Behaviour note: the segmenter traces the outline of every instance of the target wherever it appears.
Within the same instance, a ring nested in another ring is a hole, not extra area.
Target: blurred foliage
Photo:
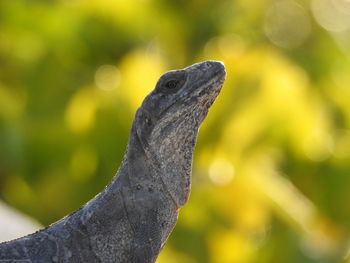
[[[44,1],[13,0],[0,2],[0,195],[3,200],[47,225],[76,209],[100,191],[111,179],[122,159],[133,115],[145,95],[153,88],[158,77],[166,71],[208,59],[223,60],[229,72],[224,88],[200,131],[194,161],[193,187],[190,201],[181,211],[178,223],[158,262],[208,263],[283,262],[350,262],[350,173],[350,2],[346,0],[261,0],[192,0],[188,1],[146,0],[60,0]]]

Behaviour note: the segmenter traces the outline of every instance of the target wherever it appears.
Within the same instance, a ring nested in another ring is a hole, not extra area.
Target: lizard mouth
[[[183,103],[188,107],[192,108],[196,108],[205,112],[204,118],[207,112],[211,106],[214,102],[220,92],[225,79],[226,75],[225,69],[222,63],[216,62],[218,65],[212,71],[201,76],[197,79],[192,80],[188,80],[188,85],[190,86],[188,94],[184,94],[185,98]]]
[[[179,97],[201,97],[206,94],[211,95],[211,91],[215,91],[220,90],[223,83],[225,79],[226,73],[223,63],[215,61],[210,61],[196,64],[186,69],[192,74],[188,74],[189,76],[186,82],[186,87]]]

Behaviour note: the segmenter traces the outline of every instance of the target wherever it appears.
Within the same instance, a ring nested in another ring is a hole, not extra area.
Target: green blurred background
[[[226,64],[228,75],[223,90],[201,128],[194,157],[192,194],[189,202],[181,211],[179,221],[157,263],[224,263],[350,262],[350,58],[350,0],[181,0],[177,1],[163,0],[2,0],[0,4],[0,196],[3,201],[47,225],[78,208],[104,188],[117,170],[124,152],[133,115],[145,95],[152,90],[159,76],[166,71],[208,59],[221,60]]]

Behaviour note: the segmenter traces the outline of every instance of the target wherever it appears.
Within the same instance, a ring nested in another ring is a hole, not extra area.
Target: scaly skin
[[[94,198],[78,210],[47,228],[22,238],[0,244],[0,262],[70,262],[91,262],[150,263],[155,261],[176,223],[179,209],[187,202],[190,192],[192,161],[192,156],[198,130],[208,111],[221,89],[226,73],[222,63],[213,61],[205,61],[180,70],[167,72],[159,80],[154,90],[145,98],[134,119],[124,160],[117,174],[106,188]]]

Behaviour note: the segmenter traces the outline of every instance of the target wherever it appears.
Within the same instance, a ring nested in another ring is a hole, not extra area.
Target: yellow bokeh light
[[[98,104],[97,103],[95,94],[93,89],[83,89],[77,92],[71,99],[66,109],[65,116],[65,120],[68,127],[71,131],[77,133],[81,133],[87,131],[94,125],[95,121],[95,116]]]
[[[224,186],[228,184],[233,180],[234,176],[234,168],[230,161],[226,159],[220,158],[218,158],[213,161],[209,167],[209,177],[212,181],[214,183],[221,186]]]
[[[250,262],[251,259],[255,251],[255,247],[252,241],[246,236],[240,234],[233,231],[218,231],[209,236],[209,241],[210,253],[212,258],[210,262],[217,263],[241,263]]]
[[[103,66],[99,67],[95,74],[95,82],[98,88],[102,89],[103,90],[110,90],[118,88],[119,85],[121,80],[120,72],[117,67],[116,67],[112,65],[101,65]]]
[[[349,5],[347,10],[344,6],[346,5],[346,0],[340,0],[336,1],[330,0],[313,0],[311,3],[311,9],[314,16],[317,22],[324,28],[329,31],[334,32],[339,32],[346,31],[350,26],[350,15],[345,11],[349,11]]]
[[[266,35],[274,44],[283,48],[292,49],[300,46],[304,43],[311,32],[311,27],[307,12],[305,11],[303,7],[296,2],[291,0],[286,0],[284,1],[272,2],[272,4],[269,8],[265,14],[264,26],[264,30]]]
[[[142,101],[147,94],[153,89],[160,75],[162,75],[166,70],[163,62],[161,58],[155,53],[151,53],[141,49],[133,52],[127,55],[122,61],[119,66],[122,76],[123,81],[122,82],[119,90],[121,95],[125,97],[129,101],[134,111],[140,106]]]

